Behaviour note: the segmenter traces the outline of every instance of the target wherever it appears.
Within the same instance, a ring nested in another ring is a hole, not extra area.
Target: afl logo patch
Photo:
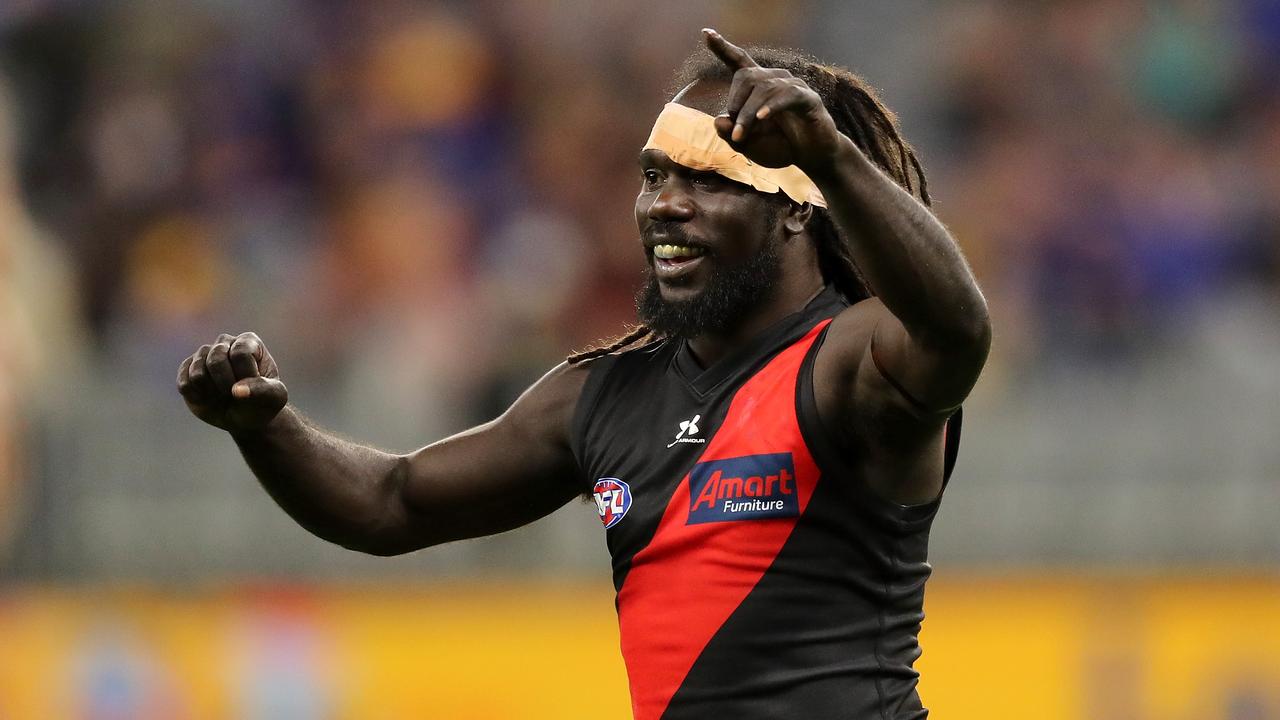
[[[594,485],[593,495],[602,523],[606,529],[613,527],[623,518],[631,506],[632,498],[629,486],[618,478],[601,478]]]

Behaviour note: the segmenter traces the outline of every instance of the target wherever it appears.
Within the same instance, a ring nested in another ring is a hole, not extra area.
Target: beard
[[[645,269],[645,283],[636,296],[637,318],[657,334],[672,338],[691,339],[705,334],[720,335],[731,332],[755,310],[773,298],[781,273],[780,238],[771,236],[756,254],[741,263],[728,267],[715,266],[703,291],[693,298],[677,301],[665,300],[651,266]]]

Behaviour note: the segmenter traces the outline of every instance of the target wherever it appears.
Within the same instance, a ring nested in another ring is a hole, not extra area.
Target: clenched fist
[[[286,387],[280,380],[277,365],[260,338],[255,333],[248,332],[235,336],[221,333],[212,345],[203,345],[181,364],[176,385],[191,412],[206,423],[233,433],[255,431],[264,428],[287,403],[288,395]]]

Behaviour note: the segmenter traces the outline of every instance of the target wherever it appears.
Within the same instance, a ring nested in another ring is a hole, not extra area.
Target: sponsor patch
[[[789,517],[799,516],[799,499],[791,453],[774,453],[703,462],[695,465],[690,474],[690,508],[687,524]]]
[[[616,478],[601,478],[594,484],[593,495],[603,525],[607,529],[612,527],[622,520],[631,505],[632,497],[628,484]]]

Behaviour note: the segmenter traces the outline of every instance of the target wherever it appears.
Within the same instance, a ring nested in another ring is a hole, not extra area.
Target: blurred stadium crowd
[[[221,0],[217,3],[27,0],[0,8],[0,574],[42,578],[168,577],[291,572],[314,577],[370,569],[294,529],[247,476],[230,443],[186,416],[172,383],[180,359],[221,331],[257,330],[277,356],[296,403],[325,425],[401,452],[493,416],[545,368],[629,320],[641,264],[632,217],[637,151],[668,91],[668,77],[710,23],[738,41],[798,46],[863,73],[882,89],[921,152],[939,214],[958,236],[991,300],[997,331],[994,359],[973,400],[959,474],[935,538],[936,555],[970,563],[1273,563],[1280,555],[1276,523],[1280,373],[1280,5],[1270,0],[850,3],[827,0],[662,5],[611,0],[581,6],[537,1],[449,3]],[[440,570],[603,567],[591,510],[577,506],[555,521],[517,535],[408,561]]]

